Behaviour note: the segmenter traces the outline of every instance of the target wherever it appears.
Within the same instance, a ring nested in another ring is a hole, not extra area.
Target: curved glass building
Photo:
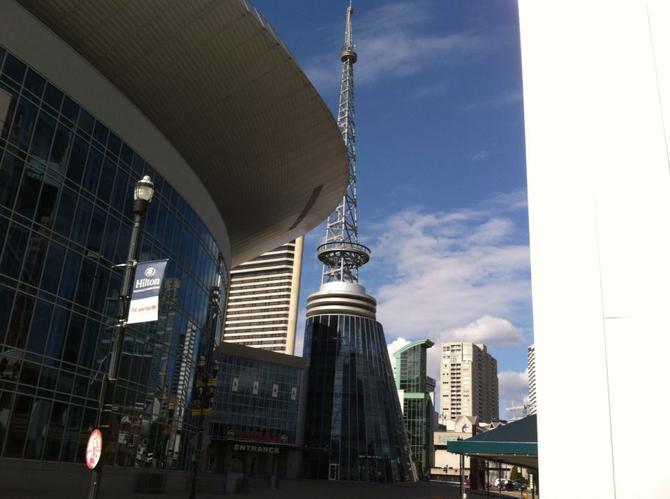
[[[308,297],[304,356],[309,369],[305,434],[306,454],[304,458],[306,476],[313,478],[389,482],[410,480],[411,463],[408,444],[382,326],[376,319],[376,302],[358,283],[342,282],[331,282],[322,285],[320,291]]]
[[[141,244],[141,260],[169,258],[157,322],[129,326],[123,347],[119,381],[114,394],[116,421],[106,448],[119,468],[186,469],[189,465],[193,428],[188,415],[196,357],[203,348],[210,290],[221,274],[225,286],[231,267],[304,233],[324,219],[340,199],[347,182],[346,152],[334,120],[313,87],[262,18],[244,2],[174,2],[158,10],[144,2],[119,3],[75,2],[3,2],[0,6],[0,461],[0,477],[5,491],[19,490],[25,483],[31,460],[39,460],[44,479],[30,486],[74,492],[89,487],[82,459],[89,431],[98,423],[101,378],[106,366],[122,273],[115,264],[125,262],[131,229],[133,184],[144,175],[150,175],[157,190],[147,213]],[[123,487],[119,474],[102,487]]]

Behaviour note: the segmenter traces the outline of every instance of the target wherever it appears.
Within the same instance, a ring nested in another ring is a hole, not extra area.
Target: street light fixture
[[[103,433],[103,445],[107,445],[110,439],[111,431],[114,396],[122,350],[127,324],[131,287],[139,249],[139,239],[141,234],[143,218],[154,193],[154,185],[149,176],[145,175],[142,179],[135,183],[133,197],[133,226],[130,238],[126,263],[118,266],[124,266],[124,274],[119,296],[119,303],[117,315],[117,322],[114,327],[112,346],[109,359],[108,370],[102,381],[100,393],[100,400],[102,401],[100,427]],[[97,499],[101,480],[103,465],[107,457],[103,449],[102,457],[99,463],[93,470],[88,499]]]

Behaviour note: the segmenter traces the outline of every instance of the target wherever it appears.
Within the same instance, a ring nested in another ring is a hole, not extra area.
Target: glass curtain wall
[[[0,48],[0,91],[11,96],[11,105],[0,135],[0,455],[6,457],[70,462],[82,460],[88,432],[99,421],[98,401],[102,375],[106,366],[123,270],[113,265],[125,262],[132,224],[132,193],[134,182],[147,173],[153,179],[157,191],[147,213],[141,247],[141,259],[169,258],[158,322],[130,326],[126,335],[120,369],[121,376],[114,395],[117,418],[112,442],[107,447],[118,466],[186,467],[185,454],[192,428],[183,409],[189,404],[194,364],[192,356],[182,354],[186,343],[189,352],[197,352],[206,318],[209,293],[216,280],[219,247],[189,205],[162,177],[111,130],[21,60]]]
[[[382,325],[373,319],[344,315],[325,315],[308,318],[305,331],[305,359],[309,366],[305,441],[306,445],[305,472],[308,477],[385,482],[406,481],[409,477],[409,450],[383,332]]]

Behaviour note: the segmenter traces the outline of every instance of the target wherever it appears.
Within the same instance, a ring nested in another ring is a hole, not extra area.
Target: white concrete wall
[[[571,498],[670,498],[670,481],[664,451],[670,447],[670,434],[663,423],[670,412],[667,383],[670,322],[670,165],[668,158],[670,123],[670,2],[659,0],[565,1],[519,0],[523,73],[538,411],[539,458],[542,498],[566,498],[567,476]],[[645,427],[632,426],[638,414],[646,417]],[[637,472],[631,473],[629,465],[638,462]]]

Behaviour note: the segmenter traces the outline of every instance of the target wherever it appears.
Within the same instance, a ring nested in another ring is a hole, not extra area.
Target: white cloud
[[[485,33],[468,31],[441,35],[427,34],[431,25],[434,21],[429,3],[422,1],[406,2],[382,5],[367,11],[355,11],[354,40],[360,60],[366,63],[356,66],[356,81],[361,84],[376,82],[382,79],[404,77],[421,71],[439,64],[447,64],[455,60],[467,60],[484,51],[499,47],[499,43],[493,41],[500,37],[490,30]],[[309,61],[304,65],[306,73],[317,86],[329,85],[338,80],[339,62],[330,52],[321,55]],[[433,85],[430,88],[431,93],[446,88]],[[341,45],[341,36],[338,29],[337,42]]]
[[[519,222],[525,214],[525,193],[512,192],[499,195],[477,207],[446,212],[415,209],[401,211],[374,227],[373,253],[376,266],[385,266],[388,277],[373,293],[378,298],[377,317],[384,325],[388,339],[398,338],[392,345],[404,344],[409,339],[430,338],[436,345],[428,350],[428,373],[439,381],[440,344],[445,341],[469,341],[497,348],[510,347],[528,342],[518,324],[530,325],[530,287],[529,254],[525,227]]]
[[[529,253],[523,232],[509,212],[518,209],[519,201],[514,196],[502,198],[508,205],[502,207],[496,198],[489,207],[449,212],[427,212],[419,210],[407,210],[396,214],[375,228],[378,237],[373,248],[376,265],[385,265],[389,270],[390,278],[375,291],[378,301],[378,316],[385,325],[389,337],[415,338],[419,333],[437,342],[454,336],[454,331],[464,328],[477,328],[480,337],[487,338],[488,344],[499,343],[510,344],[512,338],[521,339],[520,333],[510,324],[518,317],[529,313],[530,296]]]
[[[489,345],[498,345],[519,344],[524,342],[522,335],[508,320],[486,315],[476,320],[464,327],[455,329],[447,333],[445,340],[470,342],[475,343],[483,343]]]
[[[528,394],[528,373],[527,369],[521,372],[511,371],[503,371],[498,373],[500,403],[502,409],[501,414],[501,418],[510,418],[514,416],[521,416],[520,411],[509,411],[506,409],[522,406]]]

